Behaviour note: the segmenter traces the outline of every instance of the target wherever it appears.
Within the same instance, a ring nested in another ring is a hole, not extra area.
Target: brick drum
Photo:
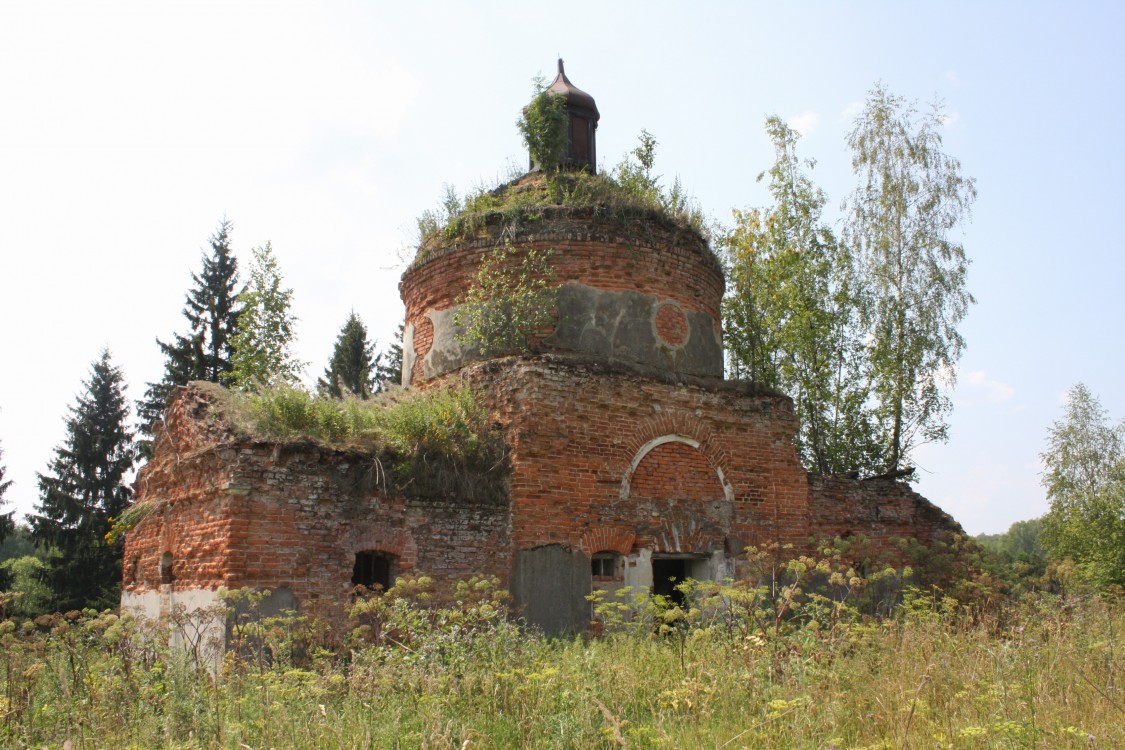
[[[414,350],[419,360],[427,353],[433,335],[432,318],[434,313],[452,309],[463,301],[475,278],[482,259],[500,247],[511,247],[511,263],[520,264],[529,249],[549,255],[555,287],[574,282],[603,292],[627,292],[644,294],[666,302],[659,307],[654,325],[659,336],[668,344],[679,347],[687,338],[686,312],[706,315],[714,332],[720,330],[724,279],[719,262],[700,235],[644,212],[616,213],[596,210],[559,207],[539,211],[534,221],[527,221],[514,228],[495,215],[486,222],[476,237],[426,249],[404,274],[399,288],[406,310],[405,327],[413,330]],[[420,362],[416,360],[405,384],[420,384],[423,378]],[[552,343],[541,341],[536,348],[551,352]]]

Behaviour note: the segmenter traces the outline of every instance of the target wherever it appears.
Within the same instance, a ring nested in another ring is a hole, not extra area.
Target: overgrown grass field
[[[193,638],[191,613],[182,612],[160,627],[114,613],[74,613],[0,624],[0,746],[10,748],[533,748],[1116,748],[1125,746],[1125,607],[1118,601],[1037,594],[984,609],[907,588],[889,616],[864,615],[857,594],[871,581],[804,558],[782,568],[771,585],[750,581],[690,585],[682,605],[640,593],[625,600],[595,600],[597,627],[587,636],[556,640],[531,633],[512,620],[494,581],[467,581],[442,598],[426,579],[399,582],[390,592],[357,599],[345,630],[303,614],[263,619],[254,613],[261,594],[233,591],[227,598],[231,647],[218,663],[205,658],[205,643]],[[166,646],[170,633],[182,640],[176,649]]]

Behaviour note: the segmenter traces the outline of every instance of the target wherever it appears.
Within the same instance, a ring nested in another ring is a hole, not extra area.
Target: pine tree
[[[268,241],[264,246],[255,248],[247,286],[238,297],[241,310],[238,320],[238,329],[231,340],[233,350],[231,371],[223,376],[223,381],[234,387],[249,390],[281,383],[292,385],[297,383],[303,366],[293,352],[296,318],[291,312],[293,289],[283,287],[283,278],[271,245]]]
[[[400,323],[392,342],[386,351],[380,353],[376,360],[375,376],[376,392],[383,392],[402,384],[403,354],[402,346],[404,330],[404,323]]]
[[[202,256],[202,273],[191,275],[196,286],[188,292],[183,313],[190,325],[187,335],[174,334],[172,343],[156,340],[166,358],[164,375],[159,382],[148,384],[144,400],[137,403],[142,435],[154,438],[173,389],[194,380],[217,382],[232,369],[233,339],[237,331],[240,311],[235,290],[238,282],[237,260],[230,247],[231,222],[224,219],[210,241],[211,254]],[[145,441],[141,447],[146,453],[150,448],[150,441]]]
[[[366,328],[353,309],[337,337],[329,366],[325,371],[324,377],[318,380],[318,389],[320,393],[340,399],[346,392],[365,400],[378,390],[375,373],[382,367],[382,356],[374,353],[374,343],[368,341]]]
[[[0,544],[15,530],[15,524],[13,518],[14,510],[7,513],[0,513]],[[6,468],[3,464],[0,464],[0,509],[2,509],[6,503],[4,496],[12,481],[4,479]],[[2,447],[0,450],[0,459],[2,459],[3,453]]]
[[[120,595],[122,543],[110,544],[105,537],[112,522],[129,504],[131,494],[125,480],[137,460],[137,449],[127,428],[128,414],[122,372],[112,364],[109,351],[104,349],[99,359],[93,363],[91,376],[66,422],[67,436],[49,465],[49,473],[39,475],[40,502],[30,519],[33,537],[39,547],[51,547],[55,550],[48,560],[44,579],[53,592],[52,605],[60,611],[90,607],[116,607]]]

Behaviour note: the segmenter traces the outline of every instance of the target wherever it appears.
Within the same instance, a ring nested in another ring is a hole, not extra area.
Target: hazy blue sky
[[[658,138],[657,172],[681,178],[715,220],[728,221],[731,208],[765,204],[765,190],[754,179],[773,159],[762,121],[776,112],[804,133],[799,152],[818,161],[813,177],[830,195],[833,221],[853,183],[845,138],[853,115],[876,80],[921,104],[942,99],[950,115],[944,146],[978,182],[979,198],[962,238],[972,262],[968,285],[978,301],[962,327],[968,346],[960,366],[950,442],[920,450],[921,491],[959,519],[970,533],[993,532],[1046,511],[1038,455],[1068,387],[1083,380],[1116,418],[1125,416],[1122,284],[1125,242],[1116,224],[1125,205],[1125,12],[1118,3],[682,3],[533,3],[7,2],[0,4],[0,441],[12,486],[6,497],[23,513],[37,502],[36,480],[64,435],[63,419],[101,347],[109,345],[136,399],[164,365],[154,339],[184,331],[183,300],[208,238],[224,215],[234,222],[234,247],[245,264],[253,247],[270,239],[296,297],[301,352],[311,380],[322,372],[340,326],[353,306],[383,344],[403,317],[396,284],[414,243],[415,216],[436,204],[445,182],[462,190],[492,182],[525,159],[514,123],[537,72],[551,77],[560,54],[574,83],[595,96],[601,113],[598,152],[606,166],[615,165],[645,127]]]

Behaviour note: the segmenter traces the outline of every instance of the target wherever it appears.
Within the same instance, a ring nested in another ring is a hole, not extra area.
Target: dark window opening
[[[386,590],[390,588],[393,582],[395,556],[384,553],[366,551],[356,553],[351,584],[355,586],[362,586],[372,590]]]
[[[159,575],[161,584],[169,584],[173,583],[174,579],[172,572],[173,564],[173,558],[171,552],[164,552],[161,556],[159,566]]]
[[[623,578],[623,568],[621,555],[611,552],[600,552],[594,554],[591,559],[591,571],[594,579],[603,581],[612,580],[619,580]]]
[[[682,559],[652,559],[653,581],[652,594],[666,597],[674,604],[682,606],[685,601],[684,593],[676,588],[681,583],[688,577],[688,560]]]

